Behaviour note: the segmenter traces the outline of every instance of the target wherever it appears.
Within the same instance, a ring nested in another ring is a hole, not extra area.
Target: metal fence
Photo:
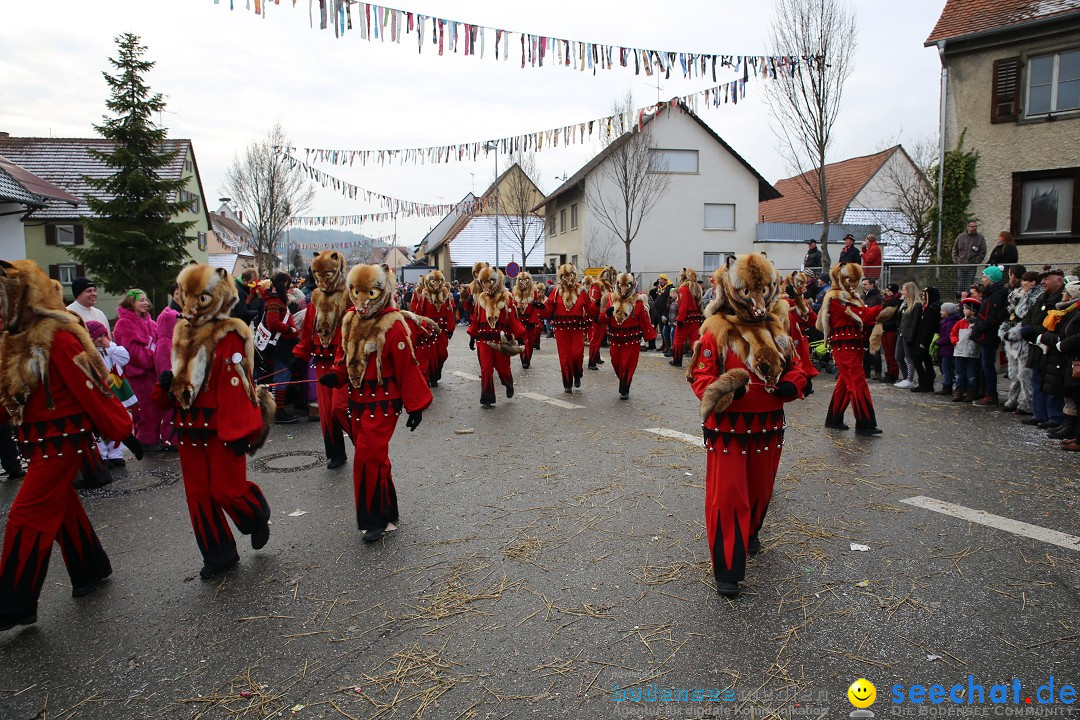
[[[920,289],[928,287],[937,288],[943,302],[957,300],[962,292],[970,289],[973,284],[980,284],[982,270],[989,266],[984,264],[974,265],[886,265],[883,270],[881,286],[894,283],[900,286],[909,281],[914,281]],[[1080,268],[1080,260],[1074,259],[1068,262],[1030,262],[1025,264],[1026,268],[1037,272],[1046,264],[1063,268],[1067,274],[1075,274]]]

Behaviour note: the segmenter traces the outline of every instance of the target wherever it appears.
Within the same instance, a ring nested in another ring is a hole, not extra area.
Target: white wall
[[[863,209],[897,209],[898,200],[897,179],[908,187],[917,182],[917,169],[903,152],[896,150],[852,200],[848,207]]]
[[[744,254],[753,251],[759,196],[759,180],[709,135],[692,117],[679,112],[660,117],[649,125],[647,131],[652,134],[657,149],[695,149],[699,151],[698,174],[671,174],[667,192],[642,223],[640,231],[631,248],[632,269],[636,272],[674,271],[683,267],[703,268],[705,252]],[[735,204],[735,230],[704,230],[704,207],[705,203]],[[609,198],[617,192],[613,184],[604,179],[602,192]],[[625,261],[620,243],[616,266],[622,271]],[[599,221],[587,210],[586,226],[592,227]],[[602,177],[599,167],[592,176]]]
[[[21,214],[6,215],[6,213],[25,211],[26,207],[20,204],[6,204],[0,203],[0,259],[9,260],[26,259],[26,248],[25,233],[22,222],[20,220]]]

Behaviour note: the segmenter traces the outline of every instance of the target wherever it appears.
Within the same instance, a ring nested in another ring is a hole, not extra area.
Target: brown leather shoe
[[[1061,445],[1061,449],[1067,451],[1080,452],[1080,443],[1076,440],[1070,440],[1066,441],[1063,441]]]

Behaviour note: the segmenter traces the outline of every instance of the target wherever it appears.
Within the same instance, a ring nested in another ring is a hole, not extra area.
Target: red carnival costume
[[[804,396],[812,394],[812,379],[820,373],[814,365],[809,343],[808,330],[817,324],[817,314],[805,299],[806,285],[811,278],[805,273],[796,269],[788,277],[787,292],[790,309],[789,316],[791,335],[794,347],[807,378]]]
[[[244,322],[229,316],[238,299],[235,283],[226,270],[191,263],[176,277],[182,297],[183,315],[174,329],[171,373],[163,374],[161,380],[176,408],[175,425],[188,508],[197,543],[204,560],[200,576],[208,580],[235,564],[240,559],[225,515],[232,519],[240,533],[250,536],[253,549],[261,549],[268,541],[270,508],[259,486],[247,480],[245,452],[252,454],[263,445],[273,422],[275,406],[268,389],[253,385],[254,346],[251,330]]]
[[[418,285],[417,292],[421,299],[416,305],[414,312],[435,322],[438,326],[438,331],[434,336],[433,347],[429,354],[425,374],[430,387],[437,387],[442,377],[442,369],[448,357],[448,345],[456,328],[454,305],[449,287],[440,271],[434,270],[426,275],[422,289]],[[422,361],[418,351],[418,360]]]
[[[677,307],[676,327],[672,341],[672,360],[670,364],[674,366],[681,366],[685,346],[691,347],[698,340],[701,324],[704,319],[701,308],[701,289],[698,284],[696,271],[685,267],[680,274],[680,284],[677,294]]]
[[[523,370],[531,367],[531,360],[534,350],[539,347],[539,341],[542,330],[542,324],[540,318],[540,311],[544,307],[538,286],[533,282],[531,274],[522,270],[516,278],[512,293],[513,301],[517,315],[526,331],[525,346],[521,354],[521,363]]]
[[[744,578],[747,553],[755,553],[760,546],[757,536],[768,509],[782,449],[784,432],[784,403],[800,396],[806,379],[800,363],[792,358],[792,345],[785,328],[789,312],[785,302],[778,300],[782,279],[765,256],[756,253],[732,258],[714,274],[717,297],[712,303],[686,375],[699,399],[707,456],[706,481],[706,524],[717,590],[726,597],[739,594],[738,583]]]
[[[655,341],[656,331],[651,322],[647,303],[636,291],[636,280],[632,274],[622,273],[616,277],[614,291],[609,294],[605,311],[599,315],[599,319],[606,327],[612,366],[619,380],[619,391],[621,399],[627,400],[641,350],[640,341]]]
[[[613,266],[606,266],[598,276],[594,278],[588,288],[590,301],[599,309],[606,306],[618,272]],[[599,314],[591,326],[589,332],[589,355],[588,368],[597,371],[598,365],[604,362],[600,357],[600,350],[606,335],[608,326],[600,320]]]
[[[316,381],[331,370],[341,344],[341,326],[344,315],[351,303],[345,288],[346,260],[343,254],[334,251],[317,252],[311,264],[311,271],[317,286],[312,293],[298,341],[292,352],[297,359],[296,370],[301,371],[310,363],[314,369]],[[347,418],[347,405],[348,393],[344,387],[331,388],[316,383],[316,398],[328,469],[342,467],[346,461],[345,434],[349,426]],[[306,376],[303,372],[291,372],[293,376],[300,379]]]
[[[287,305],[288,276],[283,273],[278,273],[270,290],[265,293],[263,323],[269,332],[278,338],[275,342],[296,339],[299,333],[292,320],[292,316]],[[276,344],[266,349],[274,355],[272,365],[275,371],[274,378],[275,385],[274,396],[276,407],[284,411],[286,404],[287,383],[291,380],[291,373],[284,372],[291,364],[291,358],[283,357]]]
[[[511,296],[503,285],[502,276],[498,269],[485,267],[478,273],[475,283],[476,289],[475,296],[476,306],[468,332],[475,342],[476,350],[481,369],[481,403],[486,409],[495,403],[494,372],[498,373],[501,382],[506,389],[506,398],[512,398],[514,394],[513,380],[510,359],[512,355],[521,352],[523,348],[513,341],[526,342],[526,329],[517,316]]]
[[[53,542],[59,543],[73,588],[72,595],[78,597],[93,591],[112,571],[110,562],[96,535],[72,483],[76,474],[89,461],[101,462],[93,437],[95,433],[108,440],[125,441],[140,459],[143,449],[132,436],[132,419],[109,388],[108,371],[79,318],[66,311],[53,285],[33,261],[21,260],[12,262],[0,261],[0,302],[4,332],[0,339],[0,400],[5,420],[16,426],[29,468],[8,513],[0,562],[0,630],[36,622],[38,600],[47,572]]]
[[[551,293],[542,317],[551,320],[557,346],[564,391],[569,394],[573,392],[573,387],[580,387],[584,354],[584,333],[591,325],[591,321],[598,313],[598,308],[589,300],[588,295],[577,280],[578,272],[574,264],[563,264],[558,271],[558,283]]]
[[[864,436],[880,435],[882,431],[878,428],[872,400],[863,367],[863,358],[872,327],[884,310],[882,306],[866,307],[859,295],[859,287],[863,274],[861,266],[855,263],[839,263],[830,271],[831,289],[826,293],[818,319],[818,327],[829,341],[833,359],[837,367],[837,379],[825,422],[826,428],[848,430],[844,417],[847,407],[851,405],[855,417],[857,434]],[[893,311],[883,316],[882,321],[891,317]]]
[[[333,371],[319,381],[333,388],[347,383],[349,398],[349,417],[356,446],[353,473],[357,525],[364,533],[364,542],[376,542],[398,520],[399,512],[389,453],[389,444],[402,408],[409,414],[406,426],[413,430],[420,424],[423,410],[431,405],[432,395],[423,377],[413,350],[411,334],[404,317],[394,306],[394,278],[386,265],[356,265],[348,273],[348,288],[354,307],[347,312],[342,327],[342,344]]]

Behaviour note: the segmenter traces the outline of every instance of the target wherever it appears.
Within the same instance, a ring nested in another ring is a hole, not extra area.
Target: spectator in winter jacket
[[[953,327],[962,317],[959,304],[948,302],[942,304],[940,314],[940,322],[938,334],[938,352],[940,358],[943,382],[943,388],[935,394],[949,396],[953,395],[954,373],[954,366],[952,332]]]
[[[1015,241],[1009,231],[1001,231],[997,237],[994,247],[992,248],[987,262],[991,265],[1003,265],[1014,264],[1018,262],[1018,252]]]
[[[860,284],[863,301],[867,307],[874,307],[883,305],[883,296],[877,285],[877,280],[864,277]],[[876,380],[881,380],[882,361],[880,348],[876,354],[871,352],[868,338],[866,351],[863,357],[863,367],[866,377]]]
[[[998,266],[989,266],[982,272],[982,287],[980,293],[981,307],[973,329],[973,338],[980,347],[981,352],[984,387],[984,397],[972,402],[979,407],[998,406],[996,362],[1000,340],[998,334],[998,329],[1005,316],[1006,310],[1007,292],[1002,281],[1004,275]]]
[[[962,301],[963,317],[954,324],[950,335],[953,348],[954,382],[953,402],[972,402],[976,396],[979,382],[980,352],[978,347],[971,338],[972,324],[977,316],[980,304],[977,300],[967,298]]]
[[[1033,416],[1022,421],[1024,424],[1040,426],[1045,429],[1063,424],[1064,420],[1063,408],[1064,398],[1047,392],[1053,383],[1046,383],[1047,368],[1051,363],[1043,347],[1036,342],[1044,329],[1043,323],[1050,311],[1056,308],[1057,303],[1062,302],[1064,287],[1064,271],[1056,267],[1044,266],[1038,278],[1044,293],[1021,324],[1020,334],[1029,344],[1029,355],[1028,366],[1032,371],[1032,406]]]
[[[1009,364],[1009,377],[1014,381],[1010,386],[1009,395],[1004,407],[1018,415],[1031,415],[1033,393],[1031,376],[1033,371],[1028,366],[1029,346],[1021,334],[1021,329],[1042,297],[1043,291],[1038,282],[1038,273],[1031,271],[1024,271],[1019,288],[1010,293],[1010,302],[1011,308],[1008,322],[1003,324],[1006,356]],[[1013,302],[1013,292],[1020,294]]]
[[[234,279],[238,294],[238,300],[230,314],[248,324],[252,323],[260,314],[258,307],[259,293],[254,289],[258,273],[250,269],[243,272],[239,278]]]
[[[854,245],[855,239],[854,235],[849,234],[844,237],[843,242],[844,243],[839,255],[838,262],[843,263],[853,263],[857,264],[861,263],[861,255],[859,251]]]
[[[977,221],[970,221],[965,232],[958,235],[954,241],[952,252],[953,264],[968,266],[982,264],[986,256],[986,240],[978,231]],[[974,280],[974,267],[962,267],[957,269],[958,283],[959,287],[966,287]]]
[[[119,379],[124,377],[123,369],[130,359],[126,350],[110,340],[107,327],[102,323],[92,320],[86,323],[88,333],[94,345],[97,349],[109,373]],[[122,467],[126,465],[123,453],[123,445],[118,442],[99,439],[96,443],[98,451],[103,461],[110,467]],[[124,407],[130,408],[138,401],[134,396],[126,397],[120,392],[120,386],[113,382],[114,390]],[[130,395],[130,389],[126,389],[127,394]],[[130,383],[125,387],[130,388]]]
[[[298,422],[298,418],[286,410],[286,399],[287,383],[291,380],[290,367],[292,360],[291,347],[300,333],[293,323],[288,306],[288,293],[291,283],[291,278],[286,272],[279,272],[272,278],[271,288],[266,295],[264,307],[264,324],[274,338],[274,347],[267,350],[273,353],[273,381],[275,385],[274,395],[277,408],[275,416],[275,424],[289,424]],[[289,345],[286,351],[283,347],[282,339]]]
[[[896,360],[897,344],[897,338],[900,316],[899,310],[902,300],[897,283],[892,283],[887,286],[883,296],[883,307],[893,307],[898,310],[891,318],[882,323],[882,334],[881,338],[882,352],[886,365],[886,372],[882,379],[884,383],[897,383],[900,371]]]
[[[861,262],[864,272],[864,277],[877,281],[876,280],[880,277],[882,268],[882,250],[877,240],[877,236],[873,234],[868,234],[865,239],[861,249]]]
[[[179,287],[177,283],[173,282],[170,288],[170,302],[162,311],[156,319],[157,344],[155,352],[155,372],[158,378],[164,371],[171,371],[172,365],[171,359],[174,330],[178,320],[181,316],[181,303]],[[159,435],[164,449],[170,451],[176,451],[174,439],[174,411],[171,407],[161,412]]]
[[[1080,442],[1078,438],[1077,414],[1080,409],[1080,379],[1072,377],[1071,369],[1073,363],[1080,359],[1080,304],[1080,280],[1074,279],[1066,285],[1062,303],[1057,307],[1066,313],[1060,320],[1055,331],[1057,338],[1056,347],[1063,357],[1064,363],[1063,387],[1068,399],[1064,425],[1059,431],[1049,433],[1051,437],[1062,439],[1061,447],[1064,450],[1074,452],[1080,451]]]
[[[136,439],[147,448],[158,446],[161,440],[160,434],[161,412],[152,399],[152,393],[158,378],[155,362],[157,331],[156,324],[150,314],[151,305],[145,292],[139,289],[132,289],[125,294],[117,310],[118,317],[113,332],[113,340],[128,352],[130,360],[125,369],[125,374],[138,400],[138,406],[132,408]]]
[[[940,327],[941,311],[940,294],[936,288],[928,287],[922,293],[922,310],[915,332],[915,360],[919,384],[910,391],[922,393],[933,392],[935,376],[934,365],[930,353],[931,344]]]
[[[893,386],[903,389],[911,389],[917,386],[915,381],[916,371],[916,333],[923,306],[920,300],[920,292],[915,282],[911,281],[904,284],[902,291],[902,302],[898,313],[900,317],[898,328],[896,358],[902,379]]]
[[[808,249],[803,262],[803,269],[818,272],[822,269],[822,254],[820,250],[817,246],[817,239],[811,239],[807,241]]]

